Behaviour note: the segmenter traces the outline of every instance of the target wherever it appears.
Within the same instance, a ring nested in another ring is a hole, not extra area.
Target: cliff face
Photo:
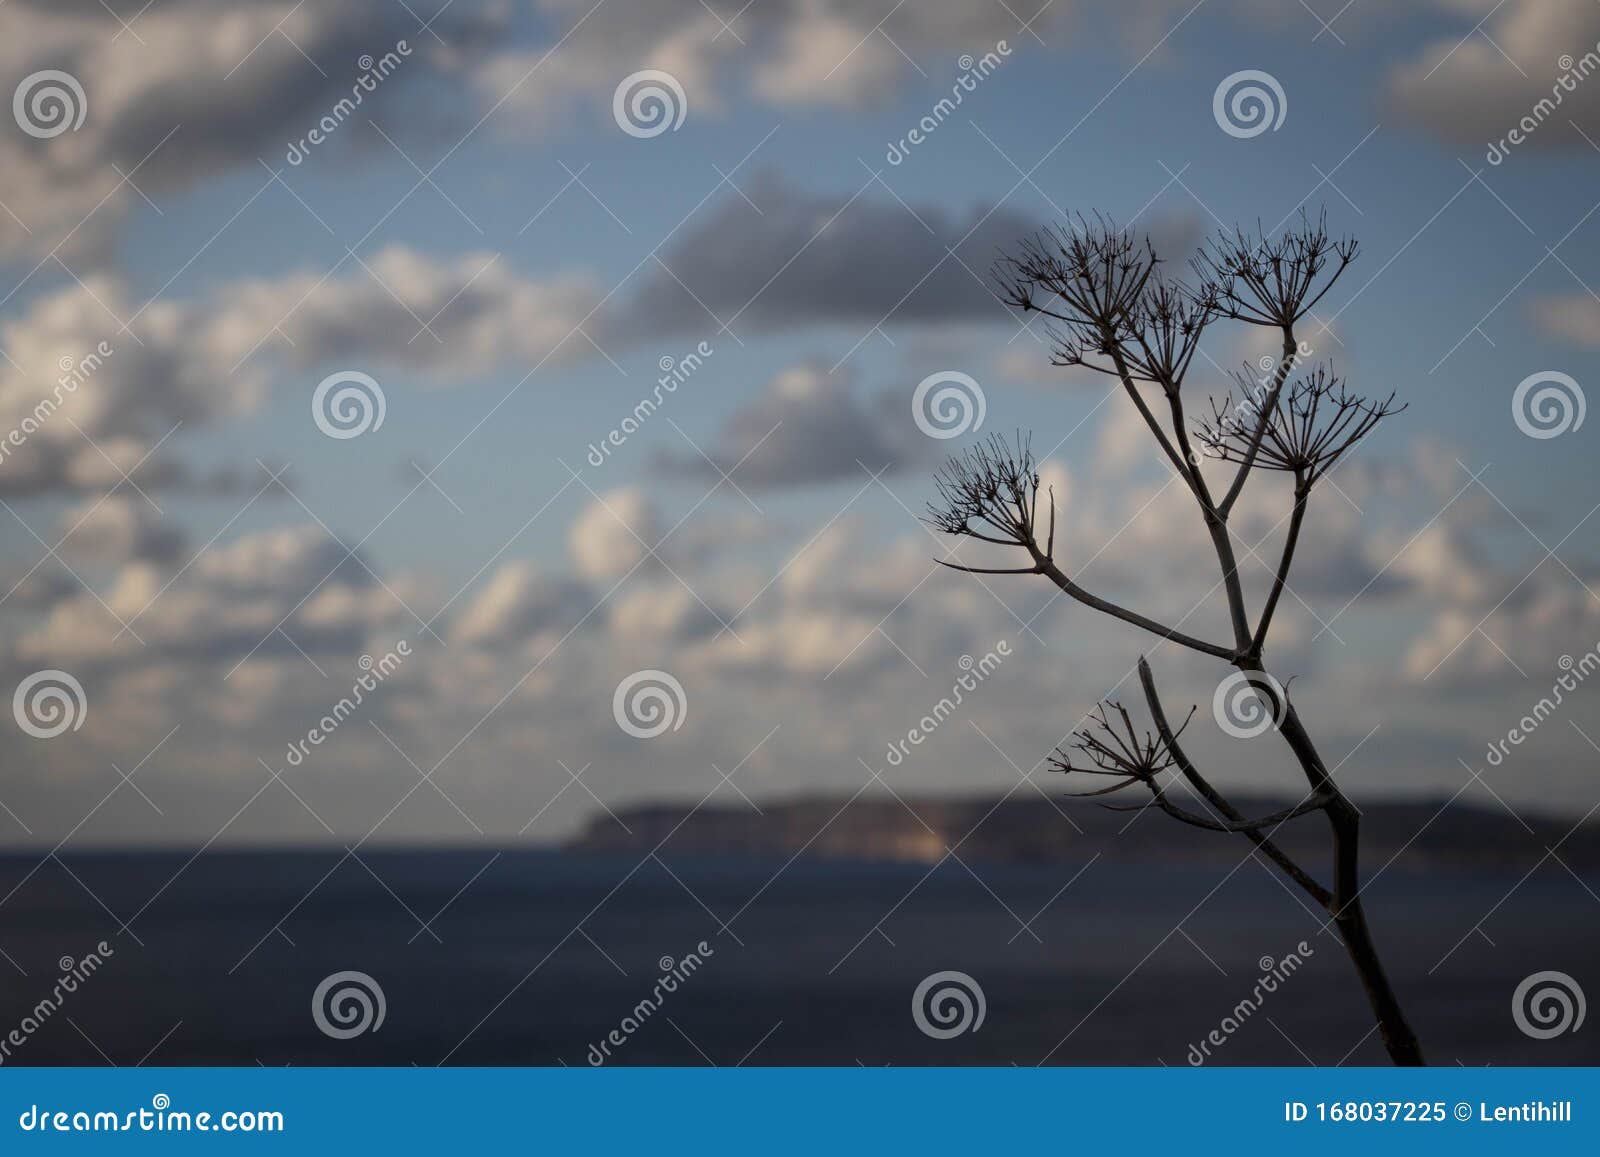
[[[863,796],[850,803],[844,798],[811,798],[761,803],[761,814],[745,803],[699,807],[657,804],[617,811],[623,825],[602,812],[567,846],[573,850],[645,853],[665,841],[678,854],[790,856],[798,852],[822,858],[936,861],[955,845],[963,859],[998,861],[1084,860],[1098,853],[1115,858],[1191,860],[1240,856],[1242,837],[1197,830],[1158,813],[1124,814],[1070,800],[919,797],[893,798]],[[1365,804],[1362,824],[1364,857],[1368,864],[1382,864],[1403,851],[1404,866],[1533,867],[1559,840],[1561,860],[1574,867],[1600,867],[1600,825],[1587,824],[1568,835],[1571,823],[1455,804],[1427,801]],[[1274,839],[1314,864],[1328,845],[1323,818],[1310,814],[1280,828]],[[1236,800],[1245,815],[1265,815],[1288,805],[1282,800]]]

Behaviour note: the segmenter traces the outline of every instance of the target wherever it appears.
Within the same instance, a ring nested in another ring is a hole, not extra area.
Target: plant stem
[[[1359,846],[1359,810],[1340,790],[1324,766],[1309,735],[1292,704],[1283,695],[1279,731],[1299,761],[1314,791],[1332,796],[1326,810],[1334,839],[1334,876],[1331,901],[1327,905],[1362,984],[1391,1060],[1397,1065],[1418,1066],[1426,1064],[1418,1039],[1404,1014],[1377,951],[1360,899]],[[1258,660],[1249,657],[1236,664],[1242,671],[1264,673]]]
[[[1420,1044],[1400,1005],[1374,944],[1359,895],[1358,846],[1359,814],[1350,802],[1342,798],[1327,810],[1334,834],[1336,864],[1333,910],[1336,925],[1365,991],[1391,1061],[1399,1066],[1423,1066],[1425,1062]]]

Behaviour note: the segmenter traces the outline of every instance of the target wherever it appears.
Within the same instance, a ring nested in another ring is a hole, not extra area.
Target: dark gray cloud
[[[806,193],[769,174],[746,183],[744,190],[760,211],[735,194],[692,223],[660,256],[670,271],[656,269],[608,320],[608,330],[619,337],[650,333],[715,331],[708,309],[734,330],[789,328],[808,324],[841,323],[868,329],[880,323],[1002,320],[1010,312],[995,297],[987,273],[995,257],[1042,224],[1006,207],[975,209],[959,216],[924,204],[905,207],[884,196]]]
[[[188,546],[188,537],[173,519],[169,519],[146,500],[131,494],[112,494],[101,500],[87,501],[64,512],[58,524],[64,555],[75,564],[118,564],[135,559],[166,565],[178,560]]]
[[[929,457],[931,443],[915,427],[909,405],[886,393],[867,399],[857,398],[844,372],[830,376],[821,363],[809,363],[781,372],[754,398],[728,415],[715,443],[696,450],[659,455],[654,465],[661,474],[716,480],[725,471],[739,487],[771,487],[824,483],[848,477],[864,478],[863,469],[895,468]]]
[[[386,0],[350,0],[334,5],[295,4],[291,0],[253,0],[247,3],[165,3],[125,12],[131,32],[102,4],[15,3],[7,7],[7,34],[0,42],[0,90],[9,93],[40,70],[62,70],[82,89],[83,119],[78,129],[41,139],[21,132],[0,134],[0,196],[12,213],[0,215],[0,257],[29,252],[93,252],[110,237],[122,211],[138,203],[138,194],[123,185],[123,174],[133,174],[138,188],[155,197],[263,158],[281,167],[290,141],[299,141],[342,98],[349,98],[367,58],[380,59],[406,39],[408,49],[373,91],[392,104],[416,81],[449,72],[462,53],[498,24],[493,6],[445,11],[434,29],[450,37],[452,47],[447,53],[420,24],[445,6],[438,0],[406,5]],[[353,145],[358,129],[348,126],[338,147]]]

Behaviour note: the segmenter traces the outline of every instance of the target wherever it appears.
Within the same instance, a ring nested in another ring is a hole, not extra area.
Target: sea
[[[952,855],[935,862],[863,863],[777,856],[701,857],[526,850],[360,848],[356,850],[15,854],[0,858],[0,1057],[5,1065],[1191,1065],[1379,1065],[1387,1060],[1355,975],[1322,914],[1258,861],[984,863]],[[1396,989],[1432,1064],[1564,1065],[1600,1063],[1600,1023],[1571,1023],[1600,990],[1600,878],[1548,859],[1533,870],[1374,868],[1364,901]],[[1534,999],[1553,983],[1570,994],[1562,1005]]]

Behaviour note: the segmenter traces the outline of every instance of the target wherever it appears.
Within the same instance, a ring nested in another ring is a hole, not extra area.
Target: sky
[[[556,0],[523,3],[12,0],[0,10],[0,92],[14,93],[0,145],[0,683],[8,696],[0,832],[10,846],[557,841],[621,806],[654,799],[739,806],[810,793],[1062,794],[1046,760],[1103,696],[1136,699],[1135,661],[1147,654],[1171,704],[1200,705],[1189,746],[1219,784],[1265,795],[1294,793],[1300,774],[1275,736],[1233,737],[1210,716],[1226,667],[1074,605],[1040,577],[959,575],[934,560],[1004,565],[922,523],[938,463],[990,433],[1029,431],[1058,504],[1060,557],[1087,588],[1218,639],[1227,623],[1203,527],[1130,404],[1100,376],[1052,366],[1048,336],[998,299],[989,266],[1040,227],[1095,211],[1150,237],[1175,277],[1207,235],[1237,226],[1274,235],[1317,213],[1361,252],[1298,334],[1353,390],[1406,403],[1319,488],[1266,658],[1354,797],[1421,796],[1581,818],[1600,802],[1597,690],[1581,680],[1600,658],[1600,504],[1584,395],[1600,375],[1600,2],[1513,0],[1078,3]],[[1234,515],[1247,597],[1259,608],[1289,505],[1281,477],[1259,474]],[[1270,332],[1217,321],[1186,386],[1192,410],[1277,348]],[[933,377],[965,394],[955,427],[915,408],[919,385]],[[999,659],[948,720],[921,722],[989,654]],[[1572,668],[1555,711],[1524,720]],[[915,727],[930,734],[897,761],[888,752]]]

